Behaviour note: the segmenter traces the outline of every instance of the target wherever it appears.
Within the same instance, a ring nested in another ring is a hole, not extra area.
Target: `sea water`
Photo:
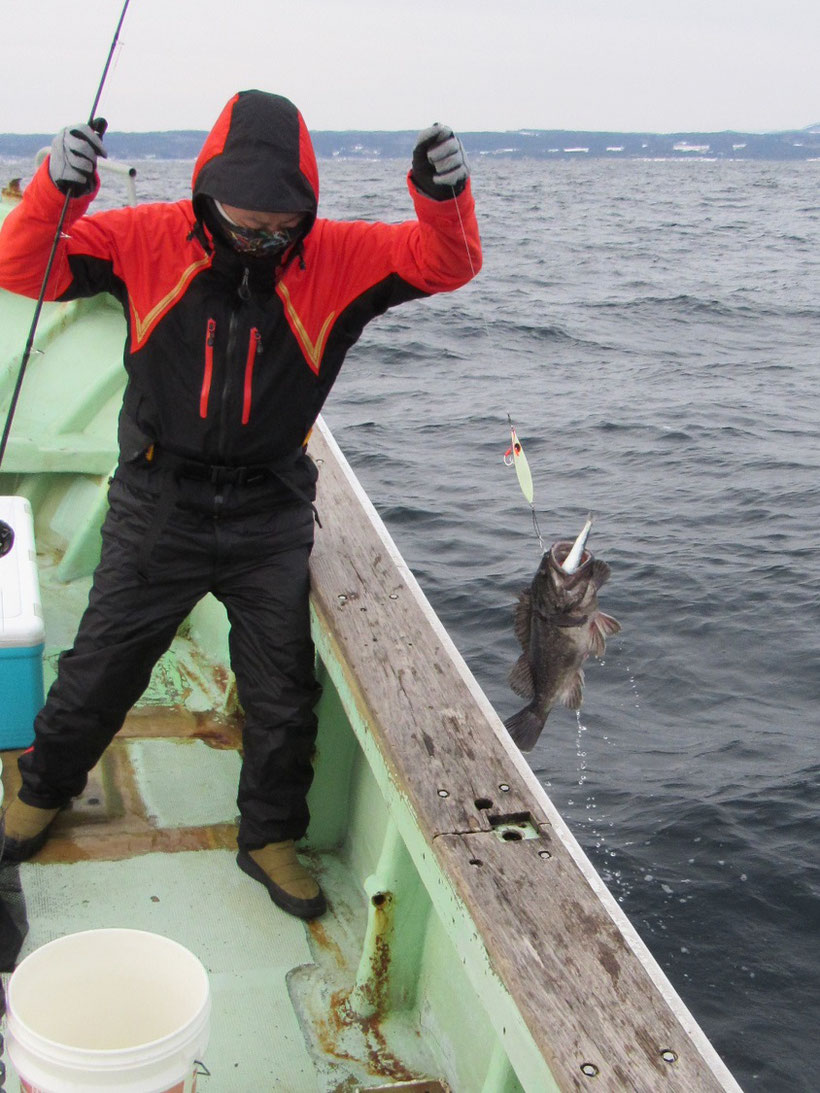
[[[604,879],[744,1088],[816,1091],[820,1069],[820,859],[818,852],[820,649],[820,163],[592,162],[478,161],[474,179],[486,256],[478,281],[455,295],[397,310],[372,327],[343,373],[325,416],[426,592],[502,718],[521,706],[505,679],[519,651],[512,632],[512,602],[538,565],[538,544],[514,472],[503,464],[509,412],[533,469],[536,509],[545,540],[577,536],[590,509],[598,515],[588,546],[613,569],[600,603],[623,624],[601,663],[589,664],[582,716],[555,710],[528,760]],[[370,196],[387,215],[401,183],[388,165],[330,164],[325,176],[336,216],[350,206],[364,216]]]
[[[478,280],[456,294],[405,305],[372,323],[350,355],[325,410],[326,419],[445,625],[502,718],[520,706],[505,680],[518,651],[512,629],[512,603],[540,561],[529,510],[504,459],[510,413],[533,469],[537,515],[546,541],[577,536],[589,510],[597,513],[589,547],[613,569],[600,603],[623,624],[602,662],[589,663],[583,711],[554,710],[529,761],[611,890],[744,1088],[787,1093],[816,1090],[820,1070],[818,801],[820,674],[820,163],[477,160],[472,166],[486,260]],[[397,220],[413,216],[401,161],[321,161],[323,216]],[[140,198],[175,199],[187,193],[191,163],[137,162]]]

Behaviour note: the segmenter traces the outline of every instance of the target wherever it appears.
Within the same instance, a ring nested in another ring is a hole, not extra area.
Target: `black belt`
[[[251,486],[275,479],[298,499],[311,507],[316,522],[321,529],[321,523],[318,512],[311,498],[288,478],[286,472],[293,469],[298,458],[304,453],[305,449],[301,448],[281,460],[270,464],[241,466],[212,464],[189,459],[155,445],[146,452],[146,464],[168,474],[168,480],[162,485],[157,501],[157,507],[152,524],[142,543],[137,562],[138,572],[143,579],[147,579],[150,556],[177,500],[179,479],[204,481],[218,487],[224,485],[244,485]]]
[[[206,481],[216,485],[230,484],[234,485],[255,484],[274,478],[278,478],[288,485],[283,473],[293,468],[297,460],[305,449],[301,448],[282,459],[269,464],[260,464],[240,466],[214,464],[181,456],[155,445],[151,448],[146,456],[148,466],[170,471],[175,477]]]
[[[228,484],[235,485],[252,485],[266,481],[278,476],[270,468],[262,466],[226,466],[211,464],[200,464],[184,462],[176,467],[174,471],[176,477],[207,481],[216,486]]]

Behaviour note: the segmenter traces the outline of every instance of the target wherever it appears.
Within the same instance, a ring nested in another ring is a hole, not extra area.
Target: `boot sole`
[[[246,851],[239,850],[236,860],[240,869],[266,888],[272,901],[283,910],[296,917],[306,920],[314,919],[324,914],[327,909],[327,905],[325,897],[321,890],[317,896],[310,899],[301,899],[288,893],[274,882],[268,875],[250,856]]]

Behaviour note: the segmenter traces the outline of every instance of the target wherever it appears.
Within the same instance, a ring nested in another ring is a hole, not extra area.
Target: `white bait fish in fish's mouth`
[[[607,637],[620,631],[620,623],[598,609],[598,591],[610,577],[610,568],[584,548],[591,523],[590,519],[577,541],[556,541],[544,555],[530,587],[520,593],[515,619],[515,632],[523,650],[509,677],[510,687],[520,696],[531,701],[504,723],[515,743],[524,751],[531,750],[540,735],[550,710],[559,703],[573,710],[580,709],[583,697],[583,664],[590,655],[603,656]],[[570,573],[564,567],[567,562],[576,568]]]
[[[564,559],[561,563],[561,568],[568,574],[574,574],[584,558],[586,543],[593,524],[593,515],[589,513],[584,527]]]

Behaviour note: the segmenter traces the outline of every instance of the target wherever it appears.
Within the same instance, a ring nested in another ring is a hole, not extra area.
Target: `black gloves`
[[[428,196],[436,200],[445,200],[461,193],[470,174],[470,168],[461,142],[449,126],[437,123],[419,133],[413,155],[411,176],[417,187]]]
[[[64,129],[54,137],[51,148],[49,168],[50,177],[61,192],[76,197],[84,196],[94,191],[97,156],[107,157],[107,152],[103,146],[101,136],[87,124],[78,124]]]

